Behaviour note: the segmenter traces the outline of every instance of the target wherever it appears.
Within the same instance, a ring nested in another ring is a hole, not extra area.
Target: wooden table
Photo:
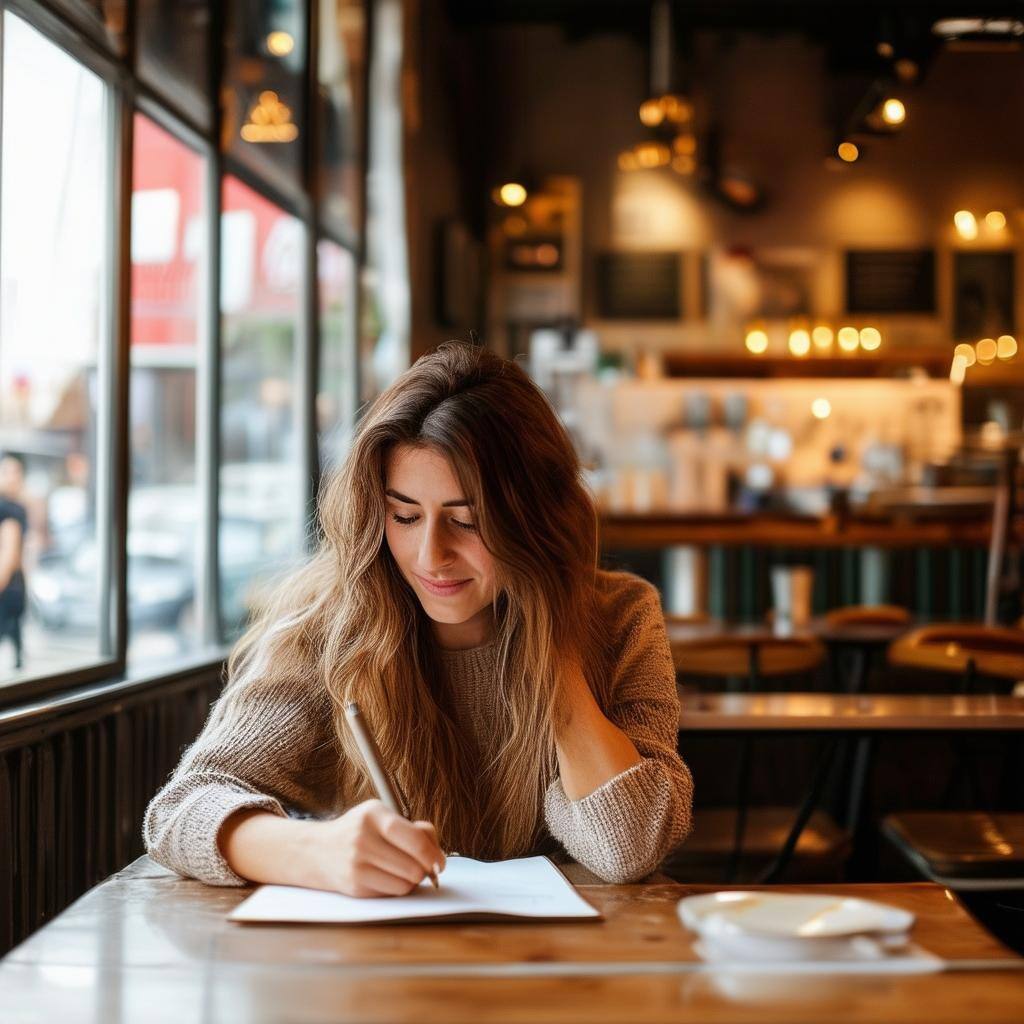
[[[872,1021],[980,1022],[1017,1020],[1024,1001],[1024,961],[997,943],[942,888],[929,883],[783,888],[855,894],[903,906],[918,915],[914,940],[954,964],[952,971],[921,976],[785,976],[722,971],[699,962],[674,912],[678,898],[713,887],[676,885],[584,886],[580,892],[604,913],[605,921],[549,924],[425,924],[414,926],[238,926],[224,918],[248,891],[212,888],[175,877],[144,857],[88,894],[0,961],[0,1014],[5,1024],[32,1022],[261,1022],[501,1022],[770,1022]]]
[[[1024,732],[1024,698],[998,695],[899,695],[804,693],[762,693],[698,694],[681,692],[680,732],[732,732],[888,733],[911,732],[954,733],[969,731],[1002,732]]]

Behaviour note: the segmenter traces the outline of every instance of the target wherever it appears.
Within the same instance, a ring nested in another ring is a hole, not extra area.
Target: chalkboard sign
[[[601,253],[598,258],[597,289],[597,304],[600,317],[610,319],[679,319],[682,313],[680,289],[680,275],[681,259],[679,253],[654,252]]]
[[[852,313],[934,313],[936,309],[935,298],[935,250],[850,251],[846,252],[846,311]]]

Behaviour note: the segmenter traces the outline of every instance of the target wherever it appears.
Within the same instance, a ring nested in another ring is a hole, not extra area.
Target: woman
[[[228,686],[201,735],[147,811],[144,830],[148,852],[167,867],[212,884],[243,884],[246,880],[322,888],[359,896],[405,894],[444,861],[443,849],[492,860],[560,849],[607,881],[624,882],[648,875],[691,829],[692,781],[675,748],[678,709],[673,669],[656,590],[636,577],[597,571],[596,520],[571,441],[540,391],[515,364],[462,344],[449,343],[421,359],[375,402],[359,426],[348,460],[320,501],[323,542],[314,560],[280,588],[230,657]],[[407,822],[375,800],[344,718],[344,704],[356,699],[374,730],[383,759],[416,820]]]

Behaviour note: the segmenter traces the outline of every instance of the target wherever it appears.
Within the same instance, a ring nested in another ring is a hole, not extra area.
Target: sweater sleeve
[[[328,696],[312,693],[309,686],[290,680],[270,684],[261,682],[222,697],[214,707],[200,736],[185,754],[169,781],[150,802],[144,819],[143,836],[147,851],[157,862],[178,873],[214,885],[243,885],[248,883],[230,868],[218,845],[219,830],[228,818],[240,809],[260,809],[286,817],[288,807],[308,814],[328,811],[337,758]]]
[[[613,603],[622,626],[617,638],[618,656],[614,674],[611,705],[606,714],[630,739],[643,759],[583,798],[570,801],[556,776],[545,794],[545,817],[548,829],[574,859],[611,883],[631,882],[654,872],[663,859],[688,836],[692,828],[693,781],[689,770],[677,753],[679,707],[674,669],[657,590],[641,580],[629,577],[620,599]]]

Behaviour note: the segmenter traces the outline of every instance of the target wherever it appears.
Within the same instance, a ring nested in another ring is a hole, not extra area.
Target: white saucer
[[[678,902],[678,913],[683,925],[702,936],[720,939],[727,936],[795,940],[848,938],[861,935],[881,936],[907,932],[914,923],[914,914],[900,908],[873,901],[853,897],[775,892],[737,891],[721,891],[684,898]]]

